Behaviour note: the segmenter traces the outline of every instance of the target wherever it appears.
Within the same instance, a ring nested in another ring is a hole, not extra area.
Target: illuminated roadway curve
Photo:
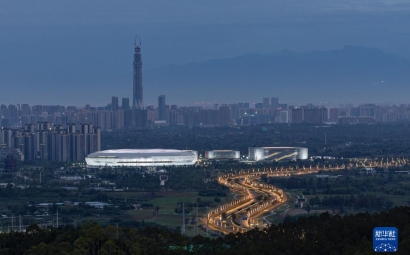
[[[228,203],[211,210],[202,219],[203,225],[211,231],[227,234],[234,232],[244,232],[256,227],[261,228],[267,227],[267,223],[262,220],[263,215],[271,211],[287,201],[287,196],[282,190],[272,185],[259,182],[258,181],[263,174],[271,177],[297,175],[315,173],[321,170],[339,170],[344,168],[344,166],[340,166],[333,167],[329,166],[328,168],[318,168],[320,167],[295,169],[294,171],[279,171],[245,172],[226,174],[218,177],[218,182],[222,185],[229,187],[233,191],[239,193],[241,197]]]

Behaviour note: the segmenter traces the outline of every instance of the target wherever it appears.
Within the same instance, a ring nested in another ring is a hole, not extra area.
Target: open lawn
[[[171,227],[180,227],[182,224],[182,214],[176,214],[175,209],[179,207],[182,202],[191,204],[192,203],[196,204],[197,198],[201,198],[201,202],[212,202],[214,206],[224,203],[231,198],[221,198],[221,203],[215,203],[213,197],[204,197],[198,196],[198,192],[185,192],[165,191],[163,192],[157,192],[154,194],[141,192],[135,193],[111,193],[110,196],[131,199],[143,200],[136,203],[142,203],[151,204],[154,206],[136,210],[127,210],[125,215],[120,217],[135,220],[143,220],[147,222],[153,222],[161,225],[165,225]],[[185,219],[193,220],[196,216],[196,207],[193,207],[191,212],[185,215]],[[198,212],[199,217],[206,213],[207,208],[199,207]],[[187,223],[186,231],[189,231],[190,227],[194,227],[193,232],[195,232],[195,224]],[[157,206],[159,207],[158,214],[155,214],[155,210]]]
[[[286,212],[294,208],[292,200],[280,206],[274,210],[274,214],[267,217],[265,218],[272,223],[276,223],[277,224],[283,221],[285,215],[285,211]]]

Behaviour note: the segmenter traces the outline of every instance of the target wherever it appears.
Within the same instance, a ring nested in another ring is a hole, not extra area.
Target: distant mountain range
[[[249,54],[232,58],[216,59],[198,63],[191,63],[181,66],[171,65],[153,69],[143,68],[144,104],[156,103],[158,95],[166,95],[166,104],[191,105],[195,102],[220,103],[249,102],[261,102],[263,97],[279,97],[281,102],[296,103],[317,103],[402,102],[410,102],[410,64],[408,60],[371,48],[347,46],[342,49],[329,51],[315,51],[300,53],[284,50],[270,54]],[[0,62],[0,83],[2,90],[0,94],[0,103],[60,104],[67,105],[102,105],[110,101],[112,96],[128,97],[132,99],[132,52],[108,57],[98,51],[93,51],[85,55],[72,49],[52,51],[38,51],[33,47],[19,50],[4,49]],[[143,61],[150,56],[143,53]]]
[[[210,60],[205,62],[187,64],[182,66],[172,65],[144,71],[144,88],[146,95],[166,95],[168,103],[178,102],[189,104],[202,101],[209,102],[260,102],[263,97],[269,97],[278,96],[282,101],[293,102],[311,103],[328,102],[409,102],[410,86],[410,61],[391,54],[386,54],[377,49],[353,46],[346,46],[342,49],[330,51],[314,51],[302,53],[297,53],[286,50],[271,54],[249,54],[231,58]]]

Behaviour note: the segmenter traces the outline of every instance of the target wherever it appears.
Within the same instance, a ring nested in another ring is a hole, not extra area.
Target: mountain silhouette
[[[351,102],[355,103],[378,102],[407,102],[407,95],[410,91],[410,61],[391,54],[387,54],[378,49],[354,46],[349,45],[341,49],[329,51],[313,51],[300,53],[284,50],[271,54],[249,54],[232,58],[216,59],[198,63],[191,63],[181,66],[171,65],[145,71],[144,76],[145,92],[150,95],[167,95],[167,103],[181,103],[191,104],[196,101],[217,102],[222,103],[262,101],[262,97],[278,96],[283,101],[300,103],[313,102]]]
[[[189,63],[181,66],[171,65],[153,69],[143,68],[144,104],[156,103],[158,95],[166,95],[166,104],[191,105],[195,102],[219,103],[260,102],[263,97],[279,97],[281,102],[300,104],[309,102],[313,103],[326,102],[340,103],[403,102],[407,103],[410,92],[410,64],[408,60],[391,54],[387,54],[378,49],[352,46],[346,46],[342,49],[327,51],[313,51],[301,53],[283,50],[270,54],[248,54],[231,58],[215,59],[198,63]],[[0,103],[60,104],[67,105],[83,105],[87,103],[103,105],[111,101],[111,96],[128,97],[132,99],[132,52],[128,55],[120,55],[114,60],[94,51],[85,57],[79,52],[73,53],[73,49],[58,51],[58,54],[49,54],[44,50],[37,50],[32,46],[21,51],[5,50],[0,62],[2,93],[0,93]],[[151,56],[143,53],[143,61]]]

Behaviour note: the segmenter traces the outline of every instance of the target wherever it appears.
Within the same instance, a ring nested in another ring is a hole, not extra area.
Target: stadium
[[[91,168],[108,167],[147,167],[180,165],[193,165],[197,162],[198,154],[196,151],[188,150],[160,149],[119,149],[117,150],[105,150],[89,154],[86,158],[87,167]]]
[[[240,153],[239,151],[229,150],[214,150],[210,151],[206,151],[205,154],[205,158],[208,159],[216,159],[214,160],[220,159],[235,160],[239,160],[240,158]]]
[[[273,160],[273,161],[290,160],[295,160],[299,159],[304,160],[308,158],[308,149],[300,147],[249,147],[249,153],[248,157],[250,161]]]

